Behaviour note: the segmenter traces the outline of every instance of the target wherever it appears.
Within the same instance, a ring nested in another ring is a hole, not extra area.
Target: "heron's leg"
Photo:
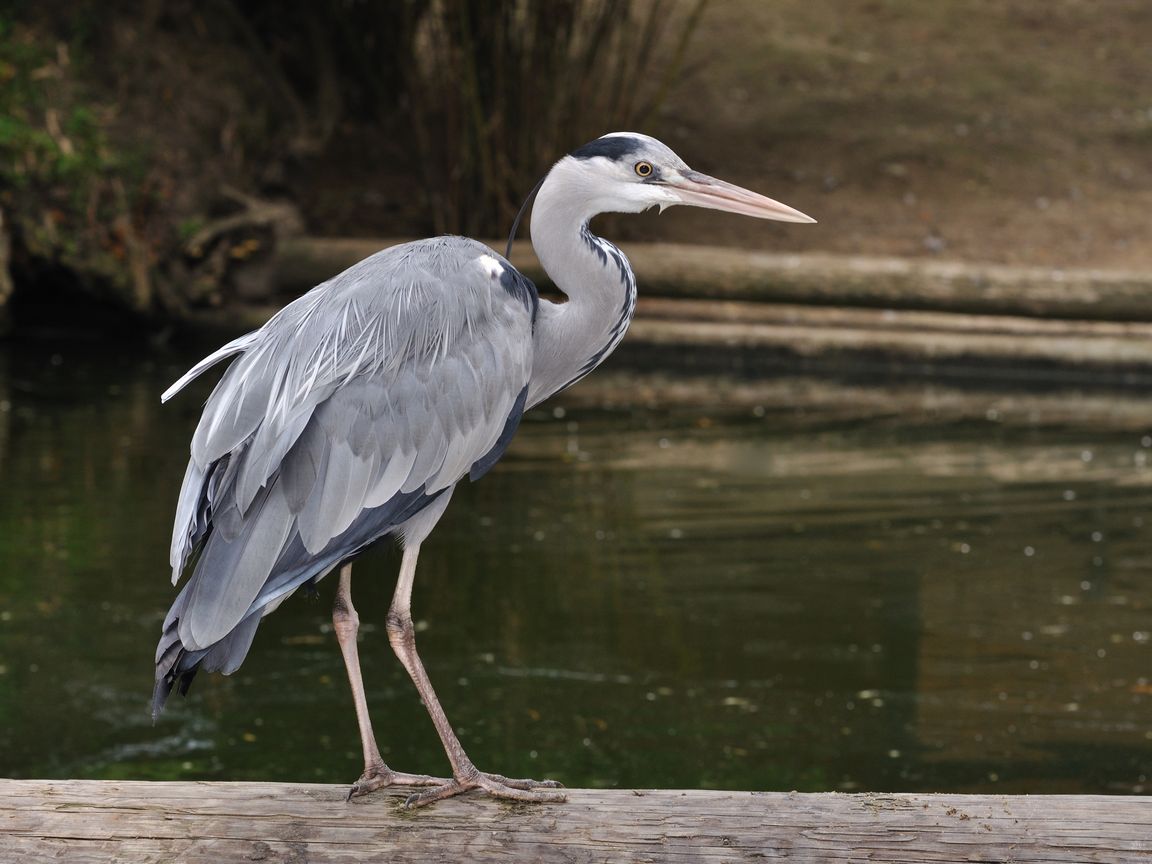
[[[376,743],[367,707],[358,654],[357,637],[359,622],[358,615],[352,603],[350,587],[352,564],[345,564],[340,570],[338,588],[333,608],[333,624],[344,660],[353,696],[364,756],[364,772],[349,792],[349,798],[389,785],[437,785],[446,782],[442,779],[396,772],[389,768],[383,761]]]
[[[397,586],[387,618],[387,629],[390,642],[398,658],[412,679],[439,735],[452,768],[453,780],[428,791],[409,796],[407,806],[419,806],[456,795],[471,789],[483,789],[496,797],[531,802],[558,802],[566,800],[563,793],[542,790],[537,787],[557,788],[561,785],[552,781],[516,780],[480,772],[466,754],[451,726],[437,698],[415,646],[415,634],[410,609],[411,594],[419,548],[419,543],[407,545],[404,551]]]

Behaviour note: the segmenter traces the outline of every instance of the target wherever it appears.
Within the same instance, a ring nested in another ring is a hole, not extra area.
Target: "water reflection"
[[[527,421],[509,456],[483,483],[462,488],[436,535],[424,548],[414,603],[423,656],[469,752],[482,767],[588,785],[752,788],[1129,792],[1144,790],[1152,770],[1150,558],[1143,540],[1152,480],[1145,458],[1152,444],[1130,399],[1023,398],[930,389],[845,387],[815,379],[665,381],[622,374],[599,376]],[[295,597],[264,624],[246,665],[233,678],[204,677],[152,727],[147,714],[153,644],[171,593],[165,566],[171,510],[203,389],[162,409],[156,396],[189,360],[23,351],[0,361],[0,775],[351,781],[359,772],[355,722],[328,618],[331,584],[313,601]],[[398,558],[385,548],[357,565],[365,673],[385,757],[405,770],[445,771],[436,737],[381,631]],[[616,409],[623,395],[663,407]]]

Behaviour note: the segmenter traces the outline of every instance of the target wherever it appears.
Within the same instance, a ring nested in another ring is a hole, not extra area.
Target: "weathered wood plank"
[[[628,349],[649,348],[771,352],[812,361],[834,362],[866,354],[881,357],[894,364],[929,364],[943,368],[956,368],[971,363],[999,365],[1012,371],[1040,367],[1099,375],[1140,371],[1145,378],[1152,365],[1152,324],[1036,318],[917,311],[791,305],[786,304],[641,298],[626,344]],[[208,330],[221,329],[227,336],[261,326],[277,309],[263,306],[195,313],[189,319]]]
[[[807,358],[868,353],[909,361],[946,365],[972,361],[1007,364],[1043,364],[1100,371],[1152,367],[1152,324],[1054,319],[899,310],[786,305],[722,301],[676,300],[661,298],[642,298],[628,336],[632,343],[672,347],[722,347],[744,350],[772,349]]]
[[[974,313],[1125,321],[1152,320],[1152,277],[1144,272],[1009,266],[964,262],[818,254],[786,254],[685,244],[622,243],[645,296],[746,300],[766,302],[936,310]],[[277,250],[275,282],[288,291],[302,292],[376,251],[399,242],[402,238],[337,238],[297,237],[287,239]],[[527,240],[514,244],[512,262],[533,279],[545,285],[546,278]],[[503,252],[503,240],[489,240],[488,244]]]
[[[1152,277],[1142,274],[988,267],[937,262],[766,255],[738,250],[639,244],[628,249],[643,287],[636,320],[630,331],[626,350],[649,347],[676,358],[678,350],[758,352],[761,357],[831,367],[866,356],[893,366],[954,370],[994,366],[1021,378],[1038,369],[1124,377],[1139,373],[1134,383],[1144,387],[1152,359]],[[281,278],[300,292],[392,241],[296,237],[278,251]],[[198,327],[231,335],[262,325],[276,310],[275,305],[192,311],[188,320]],[[535,278],[543,276],[528,246],[519,246],[513,259]]]
[[[657,790],[570,790],[568,804],[531,807],[514,806],[471,795],[412,812],[402,809],[403,792],[382,792],[350,803],[344,800],[345,787],[308,784],[0,780],[0,861],[143,862],[313,862],[392,861],[727,862],[773,860],[836,862],[1125,862],[1152,861],[1152,797],[764,793]]]

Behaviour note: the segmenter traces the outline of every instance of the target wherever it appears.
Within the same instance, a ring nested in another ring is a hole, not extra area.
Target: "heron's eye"
[[[653,172],[653,167],[649,162],[641,161],[635,164],[634,169],[636,174],[641,177],[649,177]]]

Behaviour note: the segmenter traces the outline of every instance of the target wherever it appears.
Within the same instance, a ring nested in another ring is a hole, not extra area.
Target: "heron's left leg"
[[[442,785],[445,780],[423,775],[415,775],[393,771],[384,763],[376,743],[367,706],[358,654],[357,637],[359,622],[358,615],[352,603],[350,587],[352,564],[345,564],[340,570],[338,588],[333,608],[333,624],[344,660],[353,696],[364,756],[364,772],[348,793],[349,799],[385,786],[396,785]]]
[[[515,780],[479,771],[466,754],[451,726],[437,698],[415,646],[415,634],[410,609],[411,594],[420,543],[413,543],[405,546],[395,594],[386,620],[389,639],[397,656],[411,677],[432,720],[452,767],[453,779],[433,789],[410,796],[406,802],[409,807],[419,806],[456,795],[471,789],[481,789],[496,797],[529,802],[561,802],[566,800],[563,793],[539,788],[557,789],[561,784],[553,781]]]

